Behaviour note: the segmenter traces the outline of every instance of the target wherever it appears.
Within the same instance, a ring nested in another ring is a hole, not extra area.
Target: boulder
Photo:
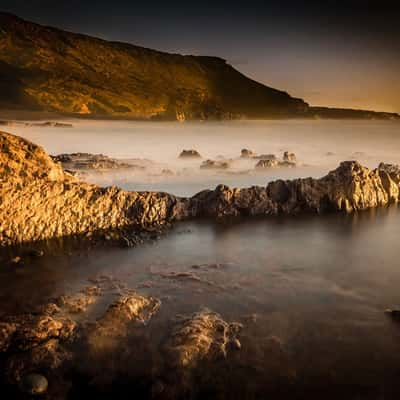
[[[201,158],[201,157],[200,153],[197,150],[191,149],[187,150],[184,150],[180,153],[179,158]]]
[[[2,223],[0,227],[0,244],[5,245],[16,243],[44,240],[48,238],[108,231],[117,231],[128,227],[132,231],[143,231],[152,226],[163,226],[185,214],[184,205],[179,198],[164,193],[150,192],[127,192],[115,187],[102,188],[77,181],[74,177],[64,172],[60,164],[53,161],[42,148],[22,138],[6,133],[0,133],[0,219]]]
[[[245,148],[241,150],[241,158],[253,158],[255,155],[255,153],[251,150]]]
[[[182,316],[177,319],[167,340],[163,348],[167,363],[170,368],[179,368],[189,369],[194,367],[199,361],[207,359],[211,360],[226,356],[228,351],[241,348],[238,335],[242,327],[240,323],[228,323],[223,320],[220,315],[206,309],[188,316]]]

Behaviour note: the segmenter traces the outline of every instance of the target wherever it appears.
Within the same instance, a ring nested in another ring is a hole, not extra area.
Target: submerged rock
[[[47,379],[43,375],[37,374],[32,373],[27,375],[22,378],[19,385],[22,392],[26,393],[30,395],[38,395],[43,394],[47,391],[48,383]]]
[[[241,344],[238,338],[242,325],[238,323],[227,323],[216,313],[205,309],[191,315],[177,317],[162,347],[163,362],[156,373],[156,380],[152,390],[153,396],[161,395],[161,398],[169,399],[182,398],[192,398],[191,394],[196,392],[199,377],[209,383],[209,368],[225,370],[229,364],[227,357],[229,353],[240,350]]]
[[[212,360],[221,357],[225,357],[230,349],[240,349],[240,344],[238,335],[242,327],[240,323],[227,323],[216,313],[206,310],[204,310],[189,316],[185,316],[178,319],[167,341],[164,346],[164,350],[167,364],[172,368],[193,368],[198,361],[207,359]]]
[[[187,150],[184,150],[180,153],[179,158],[201,158],[201,157],[200,153],[197,150],[191,149]]]
[[[160,300],[150,297],[145,297],[135,293],[129,295],[125,295],[110,305],[102,317],[99,318],[94,326],[88,333],[88,344],[91,351],[96,353],[100,352],[109,351],[119,346],[120,340],[129,334],[129,328],[132,323],[146,323],[158,310],[161,304]]]

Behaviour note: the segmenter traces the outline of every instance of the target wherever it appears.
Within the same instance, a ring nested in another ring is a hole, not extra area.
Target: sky
[[[309,1],[276,0],[218,1],[165,1],[77,0],[62,1],[46,0],[0,0],[0,10],[11,12],[26,19],[72,31],[84,33],[110,40],[121,41],[169,52],[187,54],[219,56],[250,77],[265,84],[288,92],[293,96],[302,98],[313,105],[358,108],[400,112],[400,1],[385,0]]]

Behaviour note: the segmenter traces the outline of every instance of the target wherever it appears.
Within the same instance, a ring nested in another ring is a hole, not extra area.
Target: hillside
[[[284,118],[291,117],[328,118],[399,118],[397,114],[381,113],[359,110],[330,109],[325,107],[310,107],[303,100],[294,98],[285,92],[268,87],[248,78],[219,58],[165,53],[124,43],[111,42],[80,34],[72,33],[26,21],[8,13],[0,13],[0,110],[29,110],[72,115],[142,119],[177,120],[229,119],[238,118]]]
[[[38,25],[8,14],[0,13],[0,105],[4,108],[14,107],[68,113],[123,116],[133,118],[188,119],[235,118],[240,116],[254,118],[271,116],[292,115],[307,110],[307,104],[301,100],[292,98],[287,93],[264,86],[246,77],[219,58],[190,56],[164,53],[123,43],[110,42],[87,36]]]

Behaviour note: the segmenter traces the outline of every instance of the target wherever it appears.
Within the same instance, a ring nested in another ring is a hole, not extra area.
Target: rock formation
[[[224,185],[220,185],[214,190],[204,190],[190,199],[190,214],[197,217],[205,216],[217,218],[227,216],[294,214],[305,212],[321,213],[332,211],[339,211],[350,212],[388,205],[399,201],[399,167],[383,164],[374,170],[369,170],[356,161],[347,161],[341,163],[339,167],[320,179],[309,178],[289,180],[278,180],[270,183],[265,187],[254,187],[242,189],[232,189]]]
[[[43,149],[22,138],[6,133],[0,133],[0,244],[7,245],[22,242],[35,241],[61,236],[127,229],[138,232],[151,228],[167,225],[171,222],[186,218],[212,217],[217,218],[229,216],[292,214],[307,212],[321,213],[331,211],[349,212],[384,206],[399,202],[400,170],[398,166],[382,164],[372,171],[355,161],[342,162],[339,167],[320,179],[310,178],[272,181],[265,187],[254,187],[239,189],[220,185],[214,190],[205,190],[190,198],[179,198],[165,193],[149,192],[127,192],[115,187],[104,188],[80,182],[66,172],[45,153]]]
[[[220,361],[222,368],[226,367],[226,358],[231,351],[239,350],[241,346],[238,336],[243,326],[238,322],[228,323],[218,314],[206,309],[200,311],[187,316],[178,316],[172,324],[172,328],[162,346],[161,353],[163,357],[163,362],[156,374],[158,378],[153,388],[153,394],[156,399],[162,388],[161,398],[169,399],[180,398],[189,398],[188,393],[195,391],[196,369],[200,367],[203,372],[207,365],[214,365]]]
[[[201,157],[200,153],[197,150],[191,149],[187,150],[184,150],[180,153],[179,158],[201,158]]]
[[[283,161],[289,162],[292,163],[296,163],[297,159],[295,154],[291,152],[285,151],[283,155]]]
[[[200,166],[200,169],[223,170],[228,169],[229,167],[229,163],[230,162],[217,160],[218,161],[207,159],[209,160],[204,161]]]
[[[64,169],[73,171],[80,170],[92,169],[96,170],[125,169],[133,168],[136,169],[144,169],[145,167],[132,164],[121,161],[101,154],[79,153],[71,153],[69,154],[61,154],[51,157],[56,162],[60,162]]]
[[[241,150],[241,158],[253,158],[255,155],[255,153],[251,150],[245,148]]]
[[[117,229],[130,226],[134,229],[141,229],[153,225],[163,225],[178,218],[182,213],[180,209],[183,203],[178,198],[164,193],[142,192],[126,192],[115,187],[104,188],[76,181],[72,176],[64,172],[60,165],[53,162],[43,149],[22,138],[6,133],[0,133],[0,244],[7,244],[41,240],[49,238],[75,234],[86,234],[92,232]]]

